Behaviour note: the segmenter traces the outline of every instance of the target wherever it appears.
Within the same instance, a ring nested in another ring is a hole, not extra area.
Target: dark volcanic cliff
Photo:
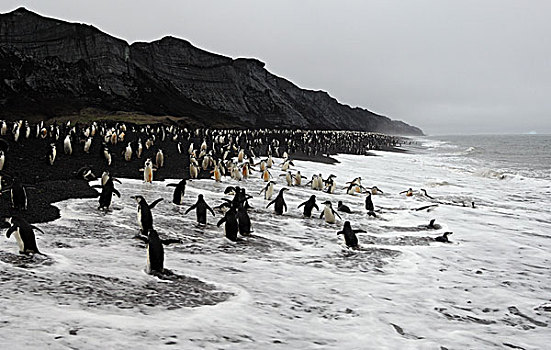
[[[422,134],[420,129],[373,113],[364,109],[351,107],[341,104],[325,92],[301,89],[292,83],[267,71],[262,62],[254,59],[234,59],[198,49],[185,40],[168,37],[149,43],[129,43],[108,35],[89,25],[71,23],[44,17],[22,8],[0,16],[0,118],[13,119],[36,116],[45,118],[78,114],[80,110],[91,109],[101,112],[124,111],[150,115],[179,117],[184,123],[213,126],[343,129],[372,131],[396,134]]]

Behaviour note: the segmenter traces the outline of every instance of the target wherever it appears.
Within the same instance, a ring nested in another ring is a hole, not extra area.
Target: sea
[[[143,349],[149,348],[269,349],[549,349],[551,335],[551,135],[478,135],[409,138],[401,147],[407,152],[372,151],[372,156],[337,154],[335,165],[295,160],[291,171],[299,171],[309,179],[314,174],[335,175],[338,187],[335,195],[312,190],[309,186],[287,186],[277,158],[271,171],[276,191],[288,187],[285,198],[289,210],[278,216],[259,193],[265,185],[257,172],[239,183],[228,178],[219,183],[209,180],[189,181],[182,206],[171,204],[172,188],[165,185],[179,180],[154,181],[151,185],[137,180],[123,179],[114,186],[121,192],[108,212],[97,211],[97,199],[72,199],[54,204],[62,211],[60,220],[38,225],[45,233],[36,233],[38,246],[46,256],[19,257],[15,239],[0,239],[0,343],[2,348]],[[235,243],[225,240],[223,228],[216,225],[222,214],[209,215],[206,227],[197,225],[194,212],[184,213],[201,193],[212,207],[222,203],[226,186],[242,185],[253,197],[250,201],[253,235]],[[147,258],[144,244],[132,237],[138,233],[137,208],[132,195],[142,195],[150,202],[161,197],[165,199],[152,210],[155,228],[163,238],[179,238],[183,243],[165,246],[165,267],[171,271],[166,279],[144,273]],[[313,218],[303,218],[299,205],[314,194],[321,210],[323,201],[342,201],[352,209],[351,214],[341,213],[336,224],[326,223],[315,209]],[[376,217],[366,215],[364,193],[346,194],[344,186],[358,176],[365,187],[377,186],[383,193],[372,196]],[[338,233],[346,220],[366,233],[357,233],[360,249],[348,249]],[[445,232],[451,232],[448,244],[433,240]],[[414,194],[408,198],[402,192],[411,188]],[[427,226],[435,218],[435,228]]]

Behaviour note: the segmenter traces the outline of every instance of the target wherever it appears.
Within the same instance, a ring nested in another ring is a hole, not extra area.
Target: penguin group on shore
[[[4,193],[9,192],[12,209],[23,214],[28,208],[27,189],[33,187],[26,184],[25,174],[14,176],[4,169],[14,170],[10,142],[24,143],[26,139],[35,137],[44,147],[36,150],[47,171],[68,164],[72,164],[69,173],[79,180],[94,181],[104,168],[99,185],[90,186],[99,190],[99,208],[108,214],[114,196],[121,198],[121,194],[115,187],[115,183],[122,183],[108,172],[114,163],[132,167],[133,173],[143,177],[143,184],[152,183],[170,172],[175,163],[181,164],[183,178],[178,182],[165,185],[174,188],[172,203],[178,206],[184,205],[186,186],[191,179],[211,179],[219,184],[229,177],[236,183],[243,184],[252,179],[255,171],[265,184],[259,194],[268,202],[265,208],[256,210],[249,205],[250,196],[244,186],[228,186],[223,195],[233,195],[233,199],[222,198],[223,203],[214,208],[223,212],[215,226],[224,226],[224,237],[233,242],[239,241],[238,235],[251,238],[255,211],[265,211],[272,206],[275,215],[289,215],[284,195],[288,192],[295,196],[295,189],[312,189],[322,197],[324,207],[320,210],[317,203],[318,197],[313,194],[298,206],[304,218],[312,218],[313,210],[320,211],[319,218],[332,225],[343,219],[339,212],[349,215],[362,215],[357,205],[353,210],[340,200],[335,210],[329,197],[343,191],[337,185],[337,176],[330,174],[325,180],[321,173],[313,173],[310,181],[303,185],[304,176],[297,167],[295,155],[312,158],[338,153],[365,154],[370,150],[395,147],[401,139],[379,134],[348,131],[344,132],[292,130],[239,130],[189,129],[171,125],[127,125],[123,123],[94,123],[87,125],[65,123],[46,125],[42,122],[36,125],[33,133],[20,133],[24,126],[31,129],[27,122],[18,121],[10,126],[8,122],[1,121],[3,133],[0,137],[0,190]],[[136,201],[139,232],[136,237],[146,243],[147,259],[146,272],[153,274],[164,273],[164,245],[182,242],[178,239],[161,238],[161,234],[154,228],[152,209],[164,199],[159,198],[149,204],[143,194],[135,194],[130,197]],[[24,220],[23,216],[13,215],[5,218],[9,226],[6,236],[15,235],[21,254],[41,254],[36,245],[34,230],[42,231]],[[346,184],[344,193],[357,197],[364,192],[367,215],[378,218],[371,196],[385,194],[378,187],[363,187],[361,177],[357,176]],[[185,210],[184,215],[195,209],[197,223],[202,227],[206,226],[208,211],[215,218],[215,211],[207,203],[203,194],[198,194],[197,201]],[[355,249],[359,246],[357,234],[365,231],[351,228],[351,221],[345,220],[343,229],[336,234],[344,236],[346,246]],[[81,164],[70,163],[79,155],[84,155],[89,162]],[[448,242],[449,231],[433,240],[440,242]],[[401,193],[411,197],[414,192],[411,188]],[[438,229],[433,220],[427,229]],[[421,191],[426,198],[433,199],[423,188]],[[278,178],[283,178],[285,187],[281,187]],[[176,156],[169,152],[172,148]],[[275,173],[280,169],[280,177]],[[13,138],[8,142],[5,137]]]

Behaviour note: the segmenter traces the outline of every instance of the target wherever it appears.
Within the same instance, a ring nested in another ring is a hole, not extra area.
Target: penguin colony
[[[32,150],[42,156],[45,172],[56,166],[60,158],[69,159],[76,154],[88,154],[92,164],[72,164],[71,172],[74,177],[87,181],[99,179],[100,184],[91,186],[100,190],[98,210],[108,211],[114,197],[129,196],[137,203],[137,237],[146,244],[147,258],[146,273],[161,275],[164,271],[164,245],[181,242],[176,239],[163,239],[153,225],[154,207],[164,200],[160,198],[149,204],[140,194],[121,194],[114,183],[121,183],[109,171],[113,163],[124,164],[142,176],[144,183],[152,183],[162,171],[173,163],[185,169],[180,182],[166,184],[174,189],[172,205],[182,205],[187,182],[197,178],[229,183],[223,195],[233,195],[232,199],[222,198],[222,203],[212,209],[200,193],[196,203],[187,209],[185,215],[195,209],[198,224],[207,225],[208,214],[216,216],[215,209],[223,213],[216,225],[223,226],[225,237],[234,243],[242,239],[237,236],[250,237],[254,220],[249,215],[251,195],[240,185],[245,178],[259,176],[267,184],[260,193],[267,203],[265,208],[273,207],[275,214],[284,215],[289,209],[283,196],[295,186],[307,187],[329,195],[341,192],[356,196],[366,194],[365,213],[376,219],[379,213],[372,200],[372,195],[384,195],[383,191],[375,187],[364,187],[359,176],[345,183],[345,187],[338,187],[336,175],[313,174],[309,182],[303,183],[307,177],[292,169],[294,165],[291,155],[313,157],[339,153],[366,154],[371,150],[395,147],[402,141],[398,138],[380,134],[353,131],[281,130],[188,129],[173,125],[134,125],[122,123],[95,123],[84,125],[67,123],[46,125],[42,122],[33,125],[23,120],[15,122],[0,121],[0,187],[5,201],[7,196],[12,209],[9,215],[2,215],[7,228],[6,237],[14,235],[21,254],[41,254],[35,240],[35,230],[42,232],[38,227],[29,224],[24,217],[28,207],[27,190],[34,186],[20,182],[20,175],[25,169],[17,169],[17,159],[10,159],[10,144],[24,144],[26,139],[32,138],[43,141],[43,149]],[[316,195],[312,195],[295,210],[303,210],[303,218],[311,218],[315,209],[327,224],[337,224],[343,220],[339,213],[362,212],[361,208],[351,208],[339,200],[336,211],[329,199],[319,204],[326,205],[320,210],[316,201]],[[343,235],[347,248],[359,249],[359,242],[356,233],[366,232],[360,229],[353,229],[350,221],[344,221],[343,228],[336,235]],[[448,237],[451,231],[433,239],[440,242],[449,242]],[[411,197],[415,193],[411,188],[401,193]],[[171,158],[166,151],[170,148],[178,156]],[[437,228],[432,220],[428,229]],[[421,194],[434,200],[422,189]],[[278,165],[274,158],[283,158]],[[278,188],[282,180],[285,187]],[[281,175],[273,177],[279,170]]]

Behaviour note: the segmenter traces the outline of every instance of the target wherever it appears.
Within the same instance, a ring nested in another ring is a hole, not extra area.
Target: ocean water
[[[340,163],[332,165],[296,160],[294,169],[309,177],[313,174],[337,175],[338,191],[335,195],[316,192],[307,187],[292,187],[285,197],[290,211],[279,217],[258,193],[264,186],[257,173],[240,183],[254,197],[250,202],[254,236],[234,244],[223,238],[223,230],[215,225],[221,214],[210,218],[207,227],[196,226],[193,213],[183,214],[201,192],[212,207],[221,203],[225,186],[237,184],[228,178],[220,184],[208,179],[189,182],[183,207],[172,205],[169,181],[150,184],[124,179],[116,186],[123,198],[115,198],[111,212],[98,212],[96,199],[75,199],[57,203],[63,218],[39,226],[46,234],[37,234],[38,246],[47,256],[20,257],[14,240],[0,239],[0,343],[7,348],[100,348],[315,349],[546,349],[551,339],[551,184],[548,136],[515,136],[418,138],[407,153],[374,152],[375,156],[336,155]],[[166,280],[145,274],[145,246],[132,238],[137,233],[136,204],[129,196],[141,194],[150,202],[162,196],[166,199],[153,209],[154,225],[162,236],[182,239],[183,243],[165,247],[165,266],[175,274]],[[342,200],[354,213],[344,214],[337,224],[327,224],[317,216],[306,220],[297,206],[315,193],[319,202]],[[364,208],[365,194],[347,195],[341,187],[359,175],[364,186],[378,186],[385,194],[372,196],[378,217],[368,217]],[[338,232],[347,219],[353,228],[368,231],[358,234],[361,250],[348,250]],[[285,186],[278,164],[272,170],[277,190]],[[417,192],[410,198],[398,193],[409,188],[425,189],[432,199]],[[449,244],[435,242],[433,238],[452,230]],[[439,229],[426,228],[430,219],[436,219]]]

